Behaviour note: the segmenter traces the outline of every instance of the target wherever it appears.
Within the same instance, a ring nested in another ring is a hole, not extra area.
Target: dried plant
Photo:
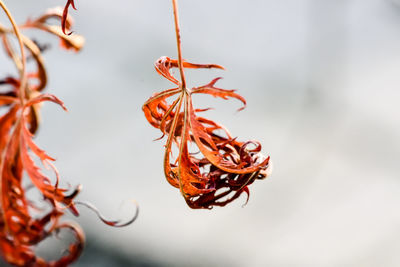
[[[2,0],[0,6],[9,18],[12,28],[8,28],[0,23],[0,36],[5,53],[13,62],[18,72],[17,76],[8,76],[0,80],[0,85],[9,89],[0,91],[0,107],[6,111],[0,118],[0,253],[8,263],[18,266],[67,266],[78,258],[83,249],[84,235],[80,227],[73,223],[62,222],[61,219],[67,210],[78,216],[77,204],[81,204],[95,211],[102,221],[110,226],[121,227],[132,223],[138,215],[138,208],[132,219],[125,223],[104,219],[95,207],[90,204],[74,200],[82,188],[79,184],[74,188],[63,188],[59,186],[59,174],[53,163],[54,159],[32,141],[40,124],[39,112],[43,102],[54,102],[66,110],[62,101],[55,96],[43,92],[47,83],[47,75],[42,53],[47,48],[36,41],[25,36],[21,31],[35,29],[47,32],[58,37],[62,48],[78,52],[83,47],[84,38],[71,32],[72,20],[68,13],[70,6],[76,10],[74,0],[68,0],[63,8],[51,9],[41,16],[18,26]],[[164,171],[168,182],[174,187],[179,188],[188,205],[192,208],[211,208],[215,206],[224,206],[237,198],[244,192],[249,196],[248,186],[256,180],[266,178],[271,170],[270,158],[261,155],[261,144],[257,141],[242,142],[233,137],[225,127],[211,120],[197,115],[209,109],[197,109],[193,107],[192,98],[193,94],[205,94],[224,99],[235,98],[243,103],[241,110],[246,106],[246,100],[233,90],[222,89],[215,86],[220,78],[215,78],[209,84],[189,89],[186,85],[184,68],[200,69],[205,68],[225,69],[221,66],[214,64],[197,64],[188,62],[182,59],[177,0],[172,0],[178,53],[178,60],[162,57],[155,64],[156,71],[174,84],[176,87],[154,94],[142,107],[148,122],[168,137],[165,146]],[[63,229],[70,230],[76,239],[60,259],[49,262],[37,255],[34,250],[40,242]],[[36,188],[50,208],[46,210],[37,207],[26,193],[31,188]],[[54,181],[38,166],[38,162],[54,172]],[[34,72],[27,73],[27,59],[31,59],[36,68]],[[180,81],[171,74],[171,68],[179,68]],[[59,19],[61,25],[48,24],[51,18]],[[12,41],[13,37],[17,39],[20,52],[16,51]],[[29,187],[23,185],[24,176],[33,184]],[[194,145],[201,153],[194,153],[190,150]],[[175,148],[179,152],[175,158],[172,152]],[[168,100],[173,96],[177,96],[173,101]]]
[[[260,142],[255,141],[241,142],[232,137],[228,130],[221,125],[211,120],[197,115],[197,113],[206,111],[208,109],[194,109],[191,97],[195,94],[206,94],[224,99],[235,98],[242,102],[244,106],[240,110],[246,105],[245,99],[233,90],[218,89],[215,85],[220,78],[215,79],[203,86],[192,88],[187,88],[185,79],[184,68],[209,68],[223,69],[223,67],[213,64],[198,64],[190,63],[182,59],[177,0],[172,0],[178,53],[178,60],[174,60],[167,57],[162,57],[156,61],[155,68],[158,73],[176,85],[176,87],[155,94],[142,106],[146,118],[153,127],[160,129],[163,135],[168,135],[165,147],[164,170],[167,181],[174,187],[179,188],[188,205],[192,208],[211,208],[215,206],[224,206],[237,198],[244,192],[249,196],[248,186],[256,180],[266,178],[272,169],[269,158],[262,155]],[[171,74],[171,68],[179,68],[180,81]],[[201,152],[199,156],[188,150],[193,143]],[[174,144],[178,150],[178,156],[174,159],[172,152]],[[168,102],[167,100],[173,96],[178,96],[175,100]]]
[[[118,227],[128,225],[136,219],[137,214],[127,223],[105,220],[92,205],[82,202],[74,201],[81,188],[80,184],[73,189],[59,187],[59,174],[53,163],[54,159],[34,143],[33,139],[40,122],[39,115],[41,104],[49,101],[57,104],[66,110],[63,102],[54,95],[42,93],[47,84],[47,75],[40,47],[36,42],[22,34],[20,30],[38,29],[59,37],[62,48],[79,52],[84,43],[84,38],[77,34],[69,36],[63,34],[63,28],[70,30],[72,21],[61,8],[51,9],[41,16],[18,26],[4,3],[0,0],[0,5],[10,20],[12,26],[11,30],[0,23],[0,37],[6,53],[15,65],[18,71],[18,77],[5,77],[0,84],[9,88],[9,91],[0,91],[0,106],[7,111],[0,118],[0,252],[4,259],[11,264],[18,266],[66,266],[77,259],[82,252],[84,241],[84,235],[80,227],[73,223],[60,222],[60,219],[67,209],[77,216],[79,215],[76,204],[81,204],[94,210],[106,224]],[[48,262],[34,253],[35,246],[48,237],[62,229],[70,230],[75,237],[75,242],[69,245],[67,252],[57,261]],[[28,176],[33,188],[38,190],[49,207],[47,211],[38,208],[31,199],[27,197],[27,188],[23,186],[24,175]],[[35,157],[41,162],[44,167],[53,171],[55,178],[54,183],[35,162]],[[32,58],[36,66],[36,72],[27,73],[27,58]],[[48,24],[51,17],[62,21],[62,26]],[[11,41],[14,36],[18,41],[20,53],[16,52]]]
[[[67,34],[66,31],[69,27],[68,26],[68,15],[69,7],[72,6],[72,8],[76,10],[76,9],[75,5],[74,0],[67,0],[67,1],[64,8],[61,20],[61,24],[62,30],[64,34]],[[71,35],[72,33],[73,32],[69,32],[68,35]]]

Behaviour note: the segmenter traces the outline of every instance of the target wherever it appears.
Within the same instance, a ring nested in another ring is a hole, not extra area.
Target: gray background
[[[235,113],[240,103],[204,97],[195,97],[195,105],[202,107],[215,107],[207,116],[225,125],[240,139],[259,139],[274,162],[274,171],[272,177],[252,184],[249,204],[243,209],[244,197],[226,207],[209,210],[189,210],[179,192],[166,182],[162,169],[164,140],[152,142],[160,133],[148,124],[141,111],[141,105],[153,93],[173,86],[153,70],[153,62],[160,56],[176,57],[171,1],[159,0],[104,1],[76,0],[78,12],[70,11],[76,19],[75,31],[86,36],[86,48],[78,55],[57,49],[57,42],[45,34],[28,33],[51,43],[53,49],[45,54],[51,82],[46,91],[55,94],[65,102],[70,111],[65,113],[51,103],[43,106],[43,124],[36,140],[39,145],[58,159],[56,163],[64,182],[85,185],[79,200],[89,200],[111,218],[128,218],[133,210],[119,207],[124,200],[135,199],[139,202],[141,211],[139,219],[126,229],[115,229],[105,226],[91,212],[81,207],[82,216],[77,219],[88,235],[88,250],[76,266],[180,266],[400,266],[400,229],[400,174],[398,161],[400,154],[400,109],[398,105],[400,94],[400,0],[263,0],[241,1],[224,0],[180,1],[184,59],[201,63],[217,63],[226,67],[227,71],[188,71],[189,86],[202,85],[219,75],[224,77],[219,86],[238,90],[248,100],[248,106],[243,112]],[[65,3],[61,0],[9,0],[5,2],[20,22],[29,15],[36,15],[46,8]],[[11,72],[9,65],[1,63],[0,75]]]

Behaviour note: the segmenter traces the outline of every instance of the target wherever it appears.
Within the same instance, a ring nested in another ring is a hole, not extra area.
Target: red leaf
[[[209,109],[195,110],[192,104],[192,95],[197,94],[207,94],[224,99],[235,98],[245,104],[240,110],[244,108],[247,101],[233,90],[228,90],[215,87],[215,83],[221,78],[216,78],[206,85],[190,89],[182,88],[181,83],[170,73],[170,69],[178,66],[178,62],[167,57],[161,57],[155,64],[157,72],[180,87],[169,89],[155,94],[142,106],[146,118],[153,127],[160,129],[163,135],[169,135],[165,147],[164,170],[167,181],[174,187],[179,188],[187,203],[192,208],[211,208],[215,206],[223,206],[236,199],[244,192],[249,196],[248,186],[257,179],[263,179],[268,175],[269,157],[265,157],[260,153],[261,145],[256,141],[239,142],[234,139],[225,127],[206,118],[196,116],[196,112],[202,112]],[[186,68],[223,68],[214,64],[207,65],[190,63],[183,61],[182,66]],[[200,150],[201,154],[197,155],[189,152],[190,145],[194,145]],[[174,144],[178,147],[179,154],[174,158],[172,152]],[[175,100],[169,101],[169,97],[179,95]],[[249,148],[252,144],[254,148]]]
[[[67,2],[64,8],[61,21],[62,32],[65,34],[70,35],[72,34],[72,32],[66,33],[66,29],[68,29],[70,28],[70,24],[68,20],[68,11],[70,6],[72,6],[76,11],[75,3],[74,5],[74,0],[67,0]]]
[[[71,17],[66,13],[69,7],[73,1],[69,0],[68,1],[64,10],[59,8],[55,8],[47,10],[47,12],[41,16],[33,20],[29,20],[21,27],[26,28],[34,28],[42,30],[50,33],[59,37],[61,47],[67,49],[73,50],[77,52],[81,50],[83,46],[85,41],[83,37],[77,34],[71,35],[73,33],[71,32],[67,34],[65,31],[70,29],[73,25],[73,21]],[[61,26],[57,25],[51,25],[47,23],[50,18],[55,18],[61,20]]]
[[[230,97],[235,98],[239,100],[245,105],[238,110],[239,111],[243,110],[246,106],[246,100],[241,96],[235,93],[236,90],[230,90],[222,89],[214,87],[215,83],[219,80],[223,78],[219,77],[213,80],[208,84],[200,87],[194,88],[191,91],[192,94],[198,93],[202,93],[211,95],[215,97],[219,97],[226,100]]]

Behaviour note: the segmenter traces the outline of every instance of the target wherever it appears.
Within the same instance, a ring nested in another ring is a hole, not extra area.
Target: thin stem
[[[178,105],[176,110],[175,115],[173,119],[171,128],[170,129],[166,145],[165,144],[166,150],[165,148],[164,163],[164,168],[165,176],[168,177],[170,176],[170,173],[167,172],[167,167],[170,163],[169,156],[171,145],[174,138],[178,120],[179,116],[179,112],[181,108],[182,104],[182,100],[184,95],[182,92],[178,99]],[[180,185],[180,174],[178,173],[178,181]]]
[[[19,96],[21,101],[22,106],[23,105],[25,97],[25,89],[27,81],[26,72],[26,59],[25,55],[24,46],[18,27],[15,21],[10,12],[5,5],[2,0],[0,0],[0,7],[3,9],[10,21],[14,30],[16,37],[18,41],[21,53],[21,57],[22,65],[20,71],[20,79],[21,79]]]
[[[3,38],[4,45],[8,51],[12,59],[13,60],[18,71],[21,71],[22,69],[22,63],[18,56],[15,52],[14,49],[8,39],[7,35],[4,35]],[[11,32],[12,34],[12,31]]]
[[[183,189],[183,185],[181,181],[182,179],[182,160],[183,150],[187,145],[187,135],[188,131],[187,128],[188,98],[189,97],[185,92],[183,95],[184,107],[184,111],[183,126],[182,130],[183,134],[181,137],[181,142],[179,148],[178,167],[178,174],[179,180],[180,190],[185,199],[187,198],[187,197]]]
[[[177,41],[178,59],[178,65],[181,78],[181,82],[182,90],[185,90],[186,88],[186,83],[182,61],[181,41],[179,24],[179,20],[178,7],[177,0],[172,0],[173,6],[174,17],[176,36]]]

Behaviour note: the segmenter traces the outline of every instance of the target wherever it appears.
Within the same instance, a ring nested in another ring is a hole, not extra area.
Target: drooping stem
[[[182,59],[181,40],[180,33],[179,20],[178,7],[177,0],[172,0],[173,6],[174,18],[175,26],[176,38],[177,42],[178,58],[178,65],[181,78],[182,91],[186,89],[186,83],[184,71],[182,63]]]
[[[14,32],[19,44],[21,55],[21,61],[22,63],[20,71],[20,87],[19,96],[22,104],[24,103],[25,95],[25,89],[27,81],[26,72],[26,59],[25,55],[24,46],[19,29],[13,17],[8,9],[2,0],[0,0],[0,7],[3,9],[12,25]]]

